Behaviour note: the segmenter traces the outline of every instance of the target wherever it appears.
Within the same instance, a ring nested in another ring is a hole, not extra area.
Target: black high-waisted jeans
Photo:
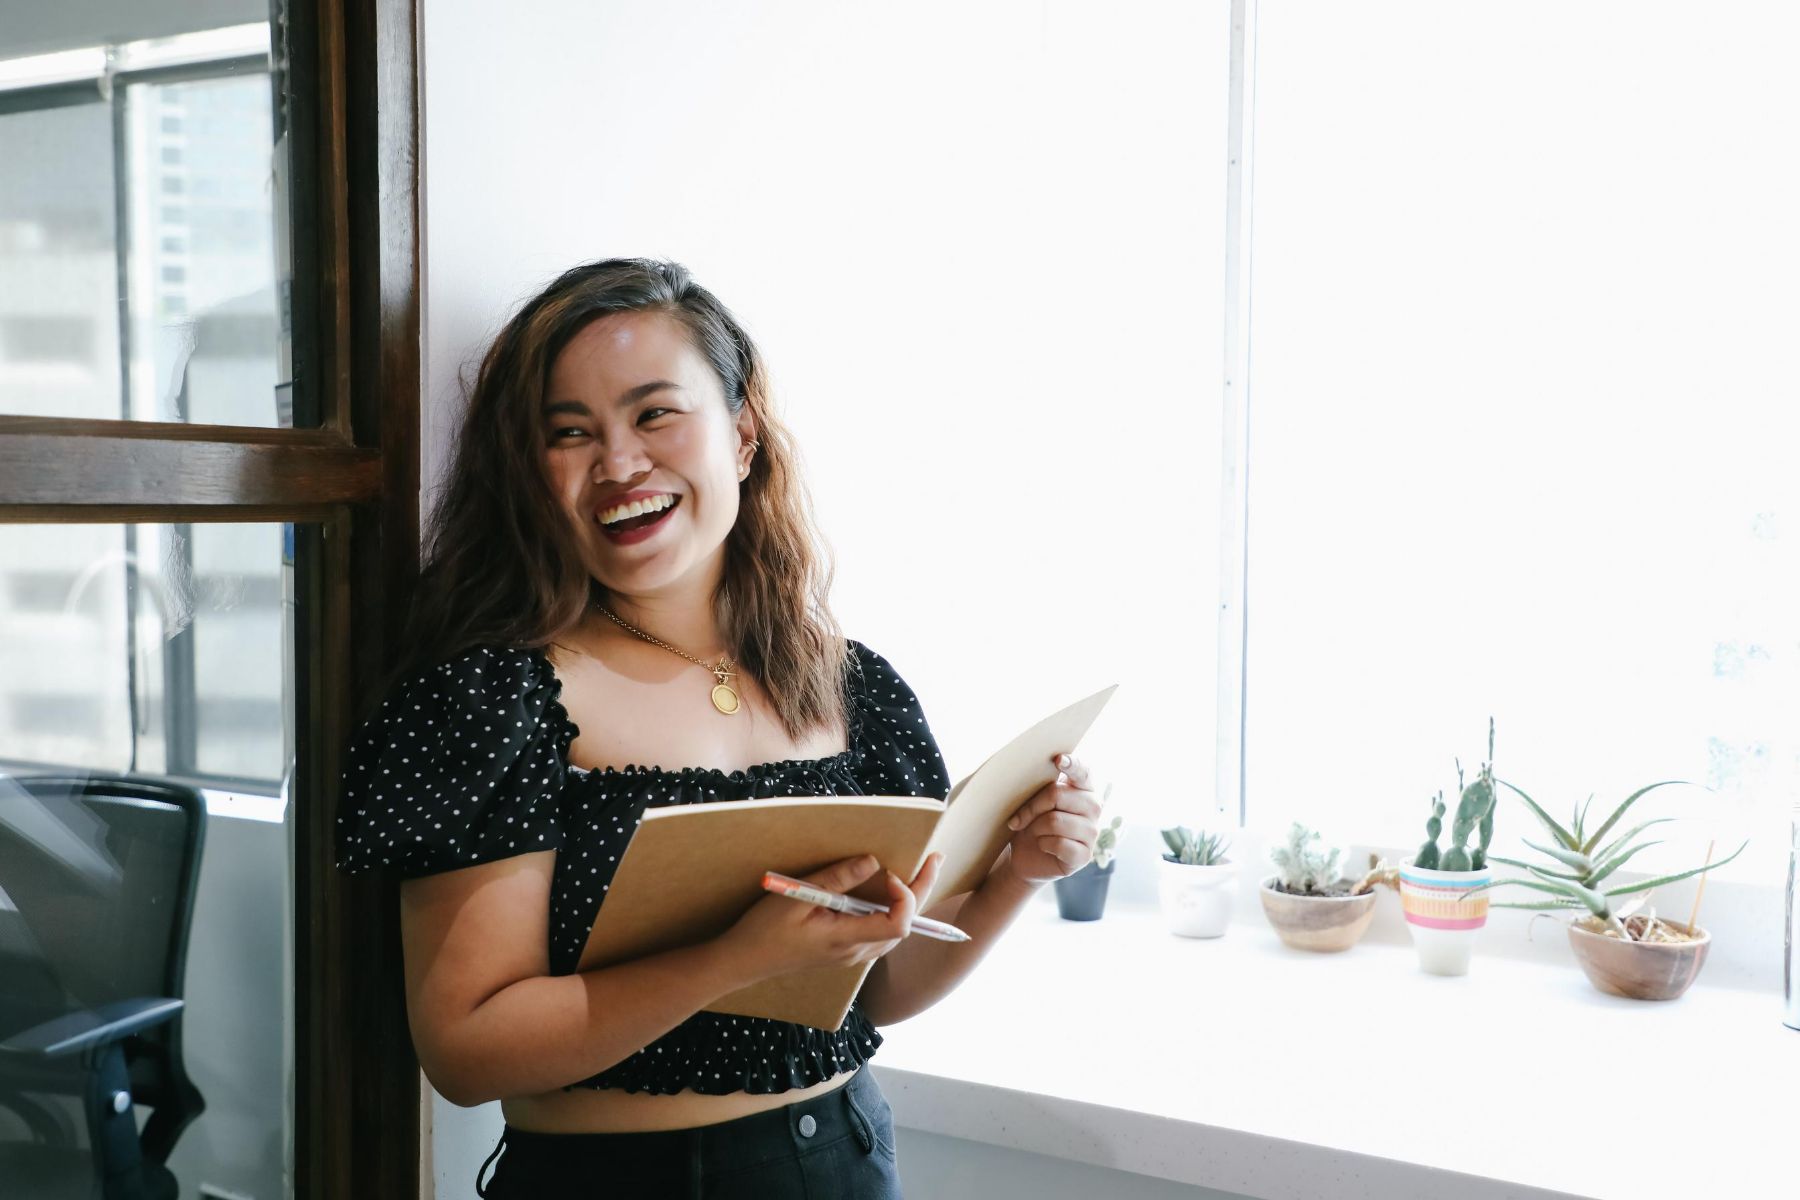
[[[581,1198],[588,1200],[647,1197],[663,1200],[901,1200],[891,1109],[866,1066],[844,1085],[819,1096],[730,1121],[686,1129],[633,1133],[540,1133],[505,1127],[501,1141],[478,1175],[476,1191],[485,1200]],[[497,1155],[493,1178],[481,1181]]]

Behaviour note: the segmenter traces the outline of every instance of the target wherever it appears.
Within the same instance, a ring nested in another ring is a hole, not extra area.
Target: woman
[[[352,744],[337,835],[341,867],[399,872],[407,996],[414,1047],[432,1085],[459,1106],[500,1099],[506,1124],[486,1197],[574,1194],[749,1196],[899,1196],[890,1111],[863,1064],[882,1042],[877,1027],[927,1009],[965,977],[1042,884],[1090,860],[1099,806],[1081,764],[1059,755],[1062,773],[1012,817],[1016,832],[977,889],[932,908],[973,937],[959,945],[906,936],[940,865],[935,854],[911,881],[885,872],[891,913],[855,918],[771,895],[714,940],[601,969],[578,970],[588,933],[638,817],[649,806],[781,795],[947,794],[950,781],[914,693],[880,654],[838,633],[791,439],[773,414],[760,355],[733,316],[677,263],[615,258],[567,271],[512,318],[483,359],[438,514],[396,684]],[[762,978],[801,969],[875,961],[845,1024],[836,1031],[702,1011],[712,1001]],[[872,861],[845,860],[810,877],[829,890],[849,890],[879,869]]]

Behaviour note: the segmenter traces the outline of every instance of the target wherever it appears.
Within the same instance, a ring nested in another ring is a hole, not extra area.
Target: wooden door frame
[[[347,876],[335,869],[333,830],[341,758],[361,696],[380,677],[417,570],[419,536],[420,297],[419,293],[417,0],[308,0],[274,36],[276,56],[286,56],[293,190],[294,412],[312,428],[274,429],[0,415],[0,522],[294,521],[296,525],[296,756],[294,782],[295,1196],[301,1200],[391,1200],[419,1195],[420,1076],[405,1018],[395,882],[379,876]]]

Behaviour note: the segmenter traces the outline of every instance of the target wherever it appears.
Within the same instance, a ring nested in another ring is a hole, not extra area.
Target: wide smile
[[[647,540],[666,524],[670,516],[679,506],[682,496],[671,494],[660,494],[643,500],[602,510],[596,513],[596,522],[608,540],[618,545],[631,545]]]

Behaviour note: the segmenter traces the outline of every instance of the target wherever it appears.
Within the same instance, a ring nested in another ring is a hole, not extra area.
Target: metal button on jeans
[[[805,1114],[800,1117],[798,1125],[802,1137],[812,1137],[817,1130],[817,1122],[811,1114]]]

